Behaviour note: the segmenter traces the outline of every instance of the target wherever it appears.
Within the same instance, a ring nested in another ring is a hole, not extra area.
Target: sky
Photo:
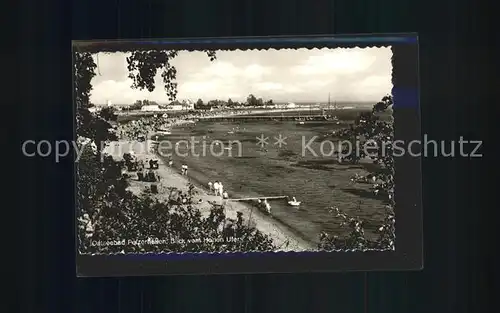
[[[297,49],[229,51],[216,51],[217,60],[211,62],[205,53],[199,52],[180,51],[178,55],[171,63],[177,68],[178,100],[189,99],[195,101],[201,98],[204,102],[211,100],[226,100],[230,98],[234,101],[245,101],[249,94],[253,94],[258,98],[271,99],[275,102],[327,102],[329,93],[332,101],[377,102],[392,90],[391,75],[392,70],[391,59],[392,53],[390,47],[380,48]],[[147,99],[162,104],[170,102],[163,88],[160,73],[156,74],[156,89],[152,92],[131,89],[132,80],[128,78],[126,57],[131,53],[95,53],[94,59],[98,67],[92,82],[91,102],[95,104],[105,104],[108,100],[115,104],[130,104],[138,100]]]

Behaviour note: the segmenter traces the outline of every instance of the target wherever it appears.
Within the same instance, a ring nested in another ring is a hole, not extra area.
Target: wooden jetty
[[[258,197],[242,198],[232,199],[228,199],[226,200],[233,201],[243,201],[260,200],[265,200],[280,199],[284,199],[289,197],[287,196],[271,196],[267,197]]]

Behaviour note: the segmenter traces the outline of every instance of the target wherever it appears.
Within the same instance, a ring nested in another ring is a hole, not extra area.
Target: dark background
[[[487,221],[495,221],[486,211],[486,189],[481,188],[479,159],[453,159],[437,158],[424,160],[423,167],[425,269],[420,272],[252,275],[93,279],[76,279],[72,227],[73,202],[72,165],[69,159],[57,164],[51,159],[25,159],[19,154],[22,164],[18,171],[20,186],[14,207],[18,211],[22,228],[11,234],[17,254],[15,275],[17,296],[9,298],[21,312],[180,312],[381,312],[385,313],[428,312],[486,312],[494,285],[493,260],[487,258],[489,241]],[[480,16],[478,2],[388,0],[384,1],[269,0],[251,1],[192,0],[174,1],[29,1],[21,1],[22,12],[14,16],[20,28],[17,34],[17,53],[4,52],[5,67],[14,65],[16,89],[7,90],[21,110],[17,125],[21,139],[71,140],[72,125],[70,40],[111,38],[333,34],[387,32],[418,32],[420,37],[421,97],[423,131],[432,139],[457,140],[460,135],[470,139],[486,139],[481,133],[486,124],[487,111],[494,103],[487,98],[486,88],[493,85],[484,76],[490,71],[493,52],[488,49],[498,35],[488,34],[486,9]],[[9,62],[11,56],[19,57],[20,63]],[[13,205],[6,202],[1,207],[6,210]]]

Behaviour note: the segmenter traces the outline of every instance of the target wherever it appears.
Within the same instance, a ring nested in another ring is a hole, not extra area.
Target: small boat
[[[306,123],[303,121],[301,121],[296,124],[298,125],[303,125]]]
[[[298,202],[294,196],[293,199],[289,201],[288,202],[289,205],[292,206],[298,206],[302,203],[299,201]]]

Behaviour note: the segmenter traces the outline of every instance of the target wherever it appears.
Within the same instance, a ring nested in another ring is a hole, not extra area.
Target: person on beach
[[[214,192],[213,191],[213,186],[212,182],[208,182],[209,190],[210,193]]]
[[[188,166],[186,165],[184,165],[184,175],[186,175],[187,177],[188,173]]]
[[[215,194],[217,197],[219,194],[219,182],[217,181],[215,181],[213,185]]]
[[[223,195],[223,199],[228,199],[228,195],[227,191],[224,191],[222,197]]]
[[[173,165],[173,161],[171,158],[168,163],[169,167],[172,167]]]

